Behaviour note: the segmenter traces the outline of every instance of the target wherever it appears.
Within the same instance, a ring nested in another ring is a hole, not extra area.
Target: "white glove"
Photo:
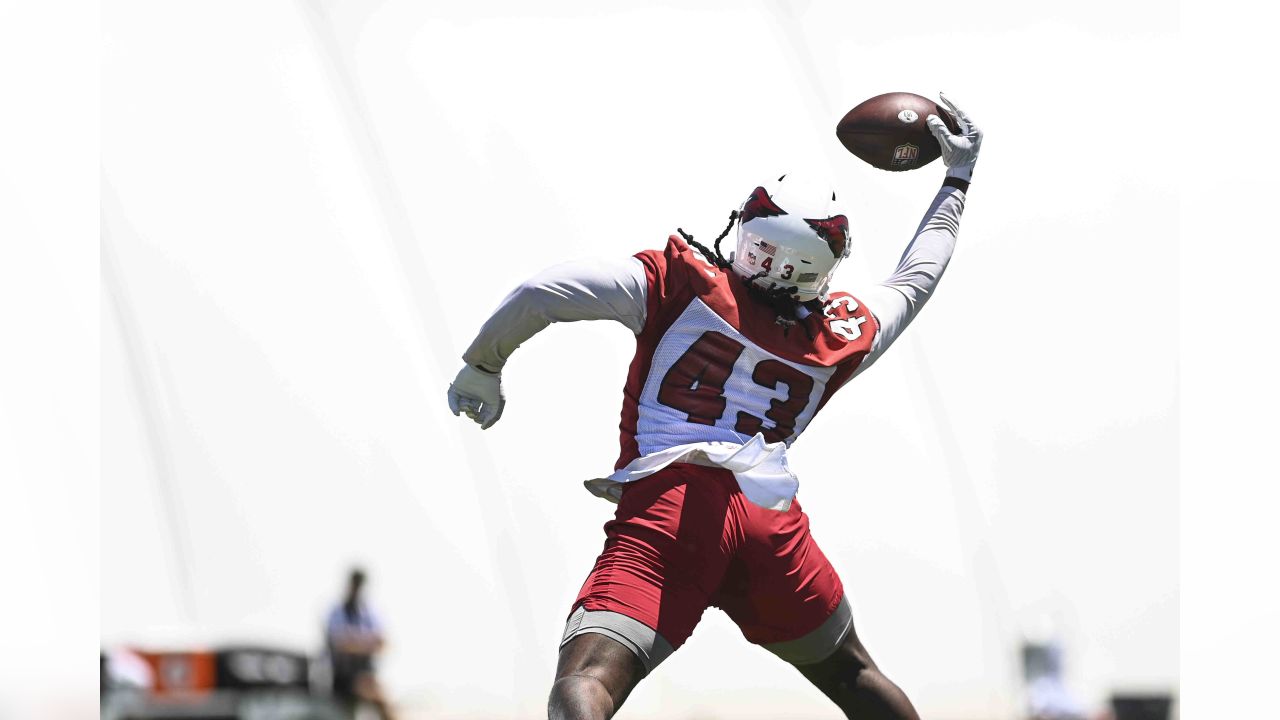
[[[925,119],[930,130],[940,143],[943,161],[948,169],[947,175],[967,181],[972,180],[972,172],[977,160],[982,138],[982,131],[973,124],[969,117],[940,92],[939,96],[960,129],[960,135],[953,135],[942,120],[936,115],[931,114]]]
[[[500,373],[490,373],[468,366],[463,367],[449,387],[447,395],[450,409],[456,417],[463,412],[471,419],[481,425],[481,429],[488,429],[500,419],[506,401],[502,393]]]

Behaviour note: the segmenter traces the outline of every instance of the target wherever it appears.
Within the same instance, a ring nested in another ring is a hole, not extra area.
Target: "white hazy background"
[[[989,5],[804,3],[596,3],[242,2],[195,4],[130,0],[103,12],[101,322],[101,642],[168,647],[252,640],[317,650],[321,621],[352,562],[370,569],[370,598],[390,626],[383,678],[410,717],[521,718],[542,715],[564,617],[600,546],[612,508],[579,485],[610,470],[617,453],[617,417],[632,340],[619,324],[556,325],[518,350],[504,376],[509,405],[501,422],[486,432],[449,414],[443,395],[474,332],[507,291],[535,271],[566,258],[623,256],[662,244],[677,225],[710,240],[752,186],[797,166],[822,166],[837,175],[857,244],[837,283],[853,290],[890,272],[944,174],[939,163],[907,175],[878,172],[845,153],[833,125],[852,105],[884,91],[948,92],[988,133],[955,258],[936,297],[898,346],[830,403],[792,453],[817,540],[845,579],[862,640],[929,718],[1013,718],[1021,702],[1016,648],[1021,634],[1053,632],[1066,644],[1069,685],[1095,707],[1114,689],[1175,689],[1178,681],[1178,442],[1176,253],[1164,236],[1178,212],[1178,162],[1156,135],[1116,132],[1117,122],[1175,96],[1176,11],[1159,2]],[[690,641],[632,694],[628,717],[834,717],[837,711],[789,667],[746,643],[724,615],[710,609]]]

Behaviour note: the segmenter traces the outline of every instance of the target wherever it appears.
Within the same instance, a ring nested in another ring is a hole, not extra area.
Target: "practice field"
[[[953,6],[790,2],[456,3],[244,0],[199,4],[128,0],[103,11],[101,225],[101,646],[184,650],[254,644],[319,657],[324,623],[353,564],[369,570],[368,600],[386,624],[378,676],[404,718],[541,718],[566,615],[601,546],[613,507],[581,486],[610,472],[618,453],[618,413],[635,339],[619,323],[559,323],[522,345],[502,374],[507,401],[502,421],[485,432],[449,413],[445,392],[481,323],[511,290],[539,270],[571,258],[622,258],[662,244],[679,227],[710,241],[754,186],[798,167],[832,174],[847,208],[853,252],[836,273],[836,286],[855,291],[892,271],[944,176],[940,161],[912,172],[882,172],[853,157],[834,135],[837,121],[860,101],[891,90],[952,97],[986,132],[952,263],[929,305],[886,356],[832,400],[789,453],[816,540],[843,578],[864,643],[925,716],[942,720],[1010,720],[1025,717],[1030,695],[1023,644],[1051,644],[1062,650],[1061,689],[1092,719],[1117,692],[1178,694],[1179,668],[1177,341],[1182,328],[1165,295],[1176,283],[1177,253],[1154,249],[1153,222],[1178,215],[1179,162],[1162,144],[1115,139],[1116,113],[1159,106],[1179,92],[1158,68],[1173,64],[1178,18],[1160,3],[1074,3],[1069,17],[1041,5]],[[690,640],[630,697],[621,718],[832,718],[834,707],[795,671],[746,642],[721,611],[708,611]],[[1046,146],[1046,124],[1070,118],[1070,144]]]

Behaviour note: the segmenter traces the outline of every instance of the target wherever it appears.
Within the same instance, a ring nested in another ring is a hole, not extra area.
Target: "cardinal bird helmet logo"
[[[829,246],[835,258],[843,258],[846,252],[849,229],[848,220],[843,214],[822,220],[806,219],[804,220]]]
[[[763,187],[756,187],[744,205],[741,214],[740,222],[745,223],[755,218],[772,217],[788,214],[774,202]]]

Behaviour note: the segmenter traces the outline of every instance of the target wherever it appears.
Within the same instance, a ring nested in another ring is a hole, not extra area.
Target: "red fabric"
[[[855,341],[849,341],[834,332],[823,314],[816,314],[806,321],[815,335],[814,341],[799,326],[788,331],[776,323],[776,312],[751,297],[744,283],[728,271],[717,268],[701,260],[681,238],[672,235],[663,250],[647,250],[634,255],[645,267],[647,286],[646,324],[637,338],[637,345],[624,388],[624,399],[619,427],[621,451],[614,470],[620,469],[640,455],[635,438],[639,414],[639,399],[649,373],[654,351],[667,331],[694,298],[699,298],[720,317],[770,353],[794,363],[823,367],[840,366],[821,401],[822,405],[851,376],[871,348],[878,326],[875,317],[845,292],[830,293],[832,301],[847,297],[853,302],[832,302],[828,309],[836,319],[865,318],[859,327],[861,333]]]
[[[652,476],[627,485],[613,520],[605,525],[607,540],[573,607],[618,612],[653,628],[676,649],[687,640],[708,604],[722,608],[752,643],[765,644],[797,639],[818,628],[835,609],[844,593],[840,579],[811,536],[808,519],[797,500],[786,513],[765,509],[746,500],[729,470],[675,463]]]
[[[646,333],[652,325],[665,331],[694,297],[699,297],[718,315],[764,349],[780,358],[801,364],[828,367],[845,362],[859,362],[870,350],[878,325],[872,315],[855,300],[856,310],[849,312],[844,304],[833,307],[838,317],[865,317],[859,338],[851,342],[838,335],[819,317],[815,329],[816,338],[812,340],[799,328],[789,331],[776,322],[777,314],[773,309],[751,297],[745,284],[729,271],[721,270],[701,261],[679,237],[671,236],[664,251],[646,251],[636,256],[643,262],[661,257],[662,263],[653,262],[653,272],[662,272],[661,292],[648,300],[651,312],[657,301],[658,323],[652,313],[646,318]],[[831,299],[847,296],[847,292],[830,293]]]

